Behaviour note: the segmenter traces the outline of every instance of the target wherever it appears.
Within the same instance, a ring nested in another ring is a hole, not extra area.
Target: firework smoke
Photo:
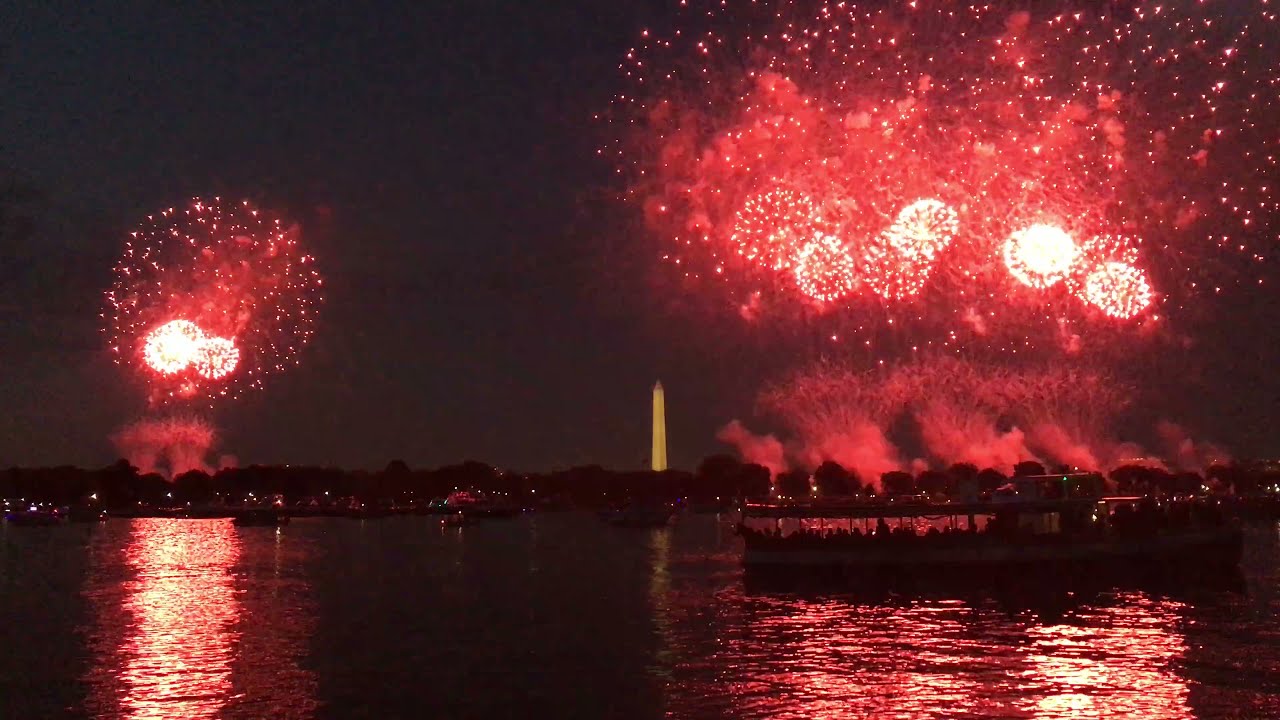
[[[1231,462],[1231,457],[1225,450],[1211,443],[1194,441],[1183,427],[1170,421],[1161,421],[1156,428],[1164,447],[1165,455],[1178,469],[1196,471],[1217,464],[1227,464]]]
[[[783,446],[777,438],[771,435],[756,435],[735,419],[718,431],[717,437],[720,441],[733,446],[737,449],[746,462],[759,464],[767,468],[771,474],[776,474],[786,469],[787,465]]]
[[[169,417],[161,419],[144,419],[123,427],[112,436],[112,440],[121,454],[143,474],[158,473],[171,480],[191,470],[200,470],[211,474],[214,470],[205,461],[217,438],[216,430],[207,422],[198,418]]]
[[[864,481],[875,482],[883,473],[906,466],[889,430],[908,419],[918,432],[918,442],[936,464],[968,463],[1009,473],[1018,462],[1030,460],[1091,470],[1106,470],[1141,451],[1135,446],[1114,440],[1111,433],[1115,418],[1128,407],[1133,389],[1101,370],[1056,366],[1013,368],[940,357],[868,371],[830,361],[819,362],[763,389],[758,399],[760,414],[782,423],[787,440],[752,435],[738,420],[722,431],[721,439],[737,446],[749,460],[759,456],[759,445],[767,439],[774,467],[782,455],[798,466],[812,468],[829,459],[857,472]],[[1195,446],[1180,435],[1175,445],[1202,465],[1217,451]],[[1160,431],[1170,438],[1175,433],[1169,425]]]

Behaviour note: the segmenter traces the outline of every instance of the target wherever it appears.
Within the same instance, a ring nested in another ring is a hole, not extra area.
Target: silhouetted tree
[[[979,472],[976,478],[979,492],[986,493],[992,492],[1008,482],[1008,477],[999,471],[993,468],[986,468]]]
[[[741,466],[739,473],[737,495],[746,498],[764,498],[768,496],[771,483],[771,474],[768,468],[758,464],[750,463]]]
[[[936,494],[940,494],[949,492],[951,488],[951,478],[947,473],[934,470],[926,470],[919,475],[915,481],[917,490],[931,495]]]
[[[881,488],[886,495],[905,495],[914,493],[915,489],[915,482],[913,477],[908,473],[901,471],[892,471],[883,474],[881,477]]]
[[[966,462],[952,464],[946,471],[957,483],[968,481],[975,481],[980,469],[975,464]]]
[[[801,470],[794,470],[778,474],[777,487],[780,495],[795,499],[807,498],[811,496],[810,478],[808,472]]]
[[[698,482],[721,483],[733,478],[741,468],[742,464],[736,457],[726,454],[714,454],[703,459],[696,470],[695,477]]]
[[[1017,463],[1014,467],[1014,477],[1021,477],[1042,475],[1046,474],[1044,466],[1038,462],[1029,460]]]
[[[212,500],[214,491],[212,479],[204,470],[194,469],[176,477],[173,484],[173,499],[181,503],[190,503],[194,505],[207,503]]]
[[[1145,466],[1128,464],[1120,466],[1112,470],[1109,475],[1109,479],[1119,493],[1126,494],[1143,492],[1151,486],[1152,470]]]
[[[827,497],[847,496],[859,490],[858,483],[851,473],[839,464],[833,461],[825,461],[814,471],[813,479],[820,496]]]

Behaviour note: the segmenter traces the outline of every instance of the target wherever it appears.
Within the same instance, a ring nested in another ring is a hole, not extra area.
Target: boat
[[[11,525],[22,527],[40,527],[60,525],[66,522],[66,515],[55,508],[32,505],[26,508],[6,510],[5,517],[6,521]]]
[[[744,541],[743,564],[748,571],[835,571],[842,576],[927,575],[963,574],[991,570],[1067,571],[1077,575],[1106,570],[1190,569],[1195,572],[1239,570],[1243,535],[1238,525],[1227,520],[1216,500],[1195,497],[1169,498],[1094,495],[1076,476],[1020,478],[985,499],[823,502],[746,504],[738,530]]]
[[[460,513],[472,517],[495,518],[508,518],[516,516],[520,512],[520,508],[513,503],[488,496],[481,492],[464,490],[451,493],[440,507],[443,512],[450,515]]]
[[[675,512],[670,506],[662,505],[655,506],[637,505],[629,505],[623,507],[602,512],[600,516],[605,522],[616,527],[639,528],[655,528],[668,526]]]
[[[290,517],[278,508],[272,507],[270,508],[255,508],[242,510],[234,514],[232,521],[234,526],[249,527],[257,526],[274,527],[289,524]]]

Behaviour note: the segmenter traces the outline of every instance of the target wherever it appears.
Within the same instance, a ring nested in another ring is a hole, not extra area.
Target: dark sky
[[[623,215],[607,194],[610,169],[593,155],[606,130],[590,120],[618,89],[617,61],[638,31],[671,11],[667,2],[435,0],[397,4],[289,3],[252,5],[141,3],[0,3],[0,161],[40,193],[31,204],[35,232],[0,244],[0,465],[104,464],[114,458],[111,430],[145,413],[141,390],[106,357],[97,313],[125,232],[147,213],[201,194],[246,197],[298,220],[328,282],[321,323],[299,369],[271,378],[265,390],[216,409],[222,450],[248,462],[380,467],[394,457],[425,467],[472,458],[523,469],[547,469],[591,462],[636,468],[648,454],[649,386],[660,377],[667,389],[672,463],[686,468],[717,447],[713,433],[727,419],[748,413],[763,363],[663,303],[649,252],[637,252]],[[1274,433],[1258,429],[1278,394],[1269,370],[1276,353],[1240,339],[1238,372],[1205,393],[1234,393],[1259,388],[1251,402],[1221,401],[1212,412],[1256,451],[1265,451]],[[1257,317],[1268,326],[1277,313],[1269,304]]]

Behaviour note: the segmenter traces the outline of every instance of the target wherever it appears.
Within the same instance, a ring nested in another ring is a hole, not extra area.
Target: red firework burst
[[[298,352],[312,337],[321,282],[312,258],[299,250],[298,230],[244,202],[225,206],[216,199],[211,202],[196,200],[183,210],[170,209],[148,218],[146,225],[132,233],[115,271],[115,281],[107,294],[106,332],[117,362],[141,368],[156,403],[177,399],[227,397],[247,387],[260,387],[263,377],[297,361]]]
[[[817,233],[801,248],[794,264],[795,282],[801,293],[819,304],[835,303],[848,296],[857,286],[856,266],[848,251],[837,237]]]
[[[1086,300],[1110,317],[1120,319],[1129,319],[1139,314],[1149,306],[1153,299],[1153,294],[1143,272],[1130,264],[1119,262],[1105,262],[1089,273],[1085,281],[1084,292]]]
[[[1010,274],[1023,284],[1034,289],[1044,289],[1052,286],[1067,278],[1079,255],[1079,249],[1073,238],[1065,231],[1053,225],[1037,224],[1013,233],[1006,242],[1003,248],[1004,263]]]
[[[813,202],[808,196],[791,190],[776,188],[750,197],[736,214],[733,233],[729,240],[737,249],[738,255],[749,264],[775,271],[789,270],[794,267],[800,253],[823,223]]]
[[[665,37],[646,32],[620,65],[628,83],[608,117],[624,132],[600,154],[619,159],[628,197],[663,211],[646,215],[654,230],[673,243],[662,252],[688,276],[733,283],[732,297],[763,297],[758,315],[784,309],[788,291],[825,298],[832,317],[842,309],[865,330],[895,319],[894,303],[912,300],[910,331],[944,344],[977,338],[1021,349],[1060,335],[1060,327],[1116,317],[1087,311],[1085,279],[1100,262],[1160,264],[1182,289],[1208,285],[1191,280],[1230,264],[1210,262],[1228,248],[1260,261],[1278,238],[1260,219],[1275,217],[1277,168],[1268,119],[1280,103],[1275,87],[1277,13],[1264,0],[1211,0],[1184,4],[1103,3],[1066,12],[1022,3],[808,3],[780,0],[736,4],[710,0],[681,0],[679,30]],[[822,255],[846,267],[829,242],[809,249],[806,268],[793,268],[815,229],[839,240],[857,267],[829,293],[808,280]],[[1142,236],[1141,258],[1093,250],[1085,240],[1120,232]],[[917,222],[895,223],[920,198],[934,198],[955,216],[932,216],[935,205],[917,205]],[[1008,293],[1010,276],[1029,287],[1055,293]]]

